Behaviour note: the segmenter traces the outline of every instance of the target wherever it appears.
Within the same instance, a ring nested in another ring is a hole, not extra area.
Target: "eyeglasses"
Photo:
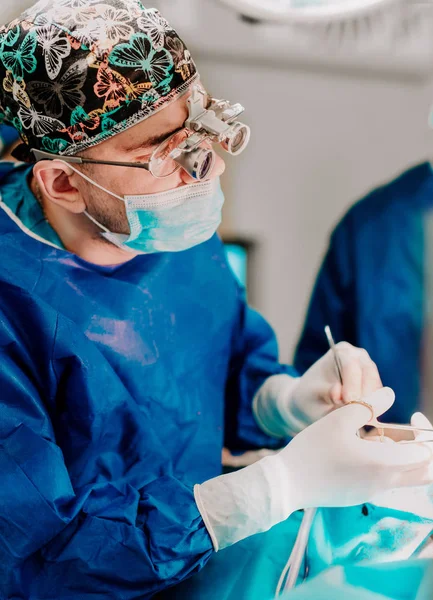
[[[189,112],[188,118],[180,129],[163,141],[152,153],[149,161],[139,162],[106,161],[74,156],[57,155],[40,150],[31,149],[36,161],[60,159],[67,163],[82,164],[100,164],[145,169],[157,178],[164,178],[171,175],[181,168],[196,180],[204,180],[209,176],[214,166],[216,156],[211,144],[219,144],[227,153],[237,156],[247,147],[250,139],[250,128],[235,119],[245,110],[240,104],[232,104],[225,100],[210,98],[198,84],[192,88],[190,96],[187,101]]]
[[[149,172],[156,178],[164,178],[173,174],[182,167],[193,177],[200,180],[205,179],[209,174],[214,166],[215,156],[211,148],[202,147],[204,139],[194,140],[194,147],[181,161],[180,157],[183,153],[181,148],[186,145],[188,139],[194,137],[194,133],[183,127],[163,141],[152,153],[149,161],[133,162],[101,160],[75,156],[57,155],[40,150],[31,149],[36,161],[60,159],[65,162],[72,164],[95,164],[143,169]]]

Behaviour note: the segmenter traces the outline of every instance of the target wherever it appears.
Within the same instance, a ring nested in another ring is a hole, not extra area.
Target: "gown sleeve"
[[[259,428],[253,414],[252,405],[255,394],[268,378],[280,374],[287,374],[293,377],[298,377],[295,368],[280,363],[278,356],[278,345],[275,333],[269,323],[255,310],[248,306],[245,297],[245,290],[236,284],[238,291],[238,318],[235,329],[229,375],[226,390],[225,427],[225,446],[231,450],[238,451],[250,449],[266,448],[275,449],[282,447],[290,440],[286,439],[277,439],[266,434]]]

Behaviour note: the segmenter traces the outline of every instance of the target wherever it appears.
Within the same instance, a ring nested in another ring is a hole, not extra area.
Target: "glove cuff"
[[[286,519],[296,508],[291,501],[289,476],[285,465],[278,454],[263,459],[239,471],[220,476],[195,486],[194,491],[197,506],[213,543],[216,552],[252,535],[266,531],[278,523]]]
[[[285,374],[280,374],[269,377],[259,389],[254,397],[252,406],[255,419],[259,427],[268,435],[279,439],[288,437],[292,437],[304,429],[305,425],[301,420],[295,418],[291,409],[291,399],[301,378],[295,378]]]

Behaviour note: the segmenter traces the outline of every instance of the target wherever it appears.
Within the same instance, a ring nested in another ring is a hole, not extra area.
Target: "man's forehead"
[[[180,98],[149,118],[114,137],[113,141],[118,149],[125,151],[132,150],[135,144],[142,144],[147,140],[151,141],[155,136],[166,137],[178,129],[182,128],[189,115],[188,106],[187,102],[192,92],[192,85],[189,90]],[[206,93],[202,84],[198,83],[201,89]]]
[[[174,103],[166,107],[151,117],[121,133],[113,138],[113,142],[120,150],[124,151],[133,150],[135,146],[142,145],[148,141],[150,145],[153,138],[163,138],[178,129],[182,128],[188,116],[187,99],[187,95]]]

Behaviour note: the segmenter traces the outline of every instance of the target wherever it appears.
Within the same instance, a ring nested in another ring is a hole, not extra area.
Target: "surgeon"
[[[223,247],[216,234],[224,198],[218,179],[225,167],[212,148],[217,142],[234,155],[244,148],[250,131],[236,120],[242,107],[213,99],[202,86],[194,63],[182,40],[157,11],[144,8],[138,0],[43,0],[0,31],[0,102],[5,120],[19,131],[23,143],[14,151],[23,163],[1,165],[0,257],[0,472],[0,595],[5,598],[69,599],[150,598],[173,587],[200,571],[216,553],[287,519],[295,510],[311,506],[345,506],[362,502],[387,489],[427,482],[431,454],[426,444],[376,444],[357,437],[360,428],[392,405],[393,391],[383,388],[376,367],[366,352],[344,343],[338,346],[344,383],[340,384],[329,352],[300,379],[293,369],[278,363],[275,335],[262,317],[248,307],[224,257]],[[264,447],[281,450],[238,472],[220,476],[223,443],[231,450]]]

